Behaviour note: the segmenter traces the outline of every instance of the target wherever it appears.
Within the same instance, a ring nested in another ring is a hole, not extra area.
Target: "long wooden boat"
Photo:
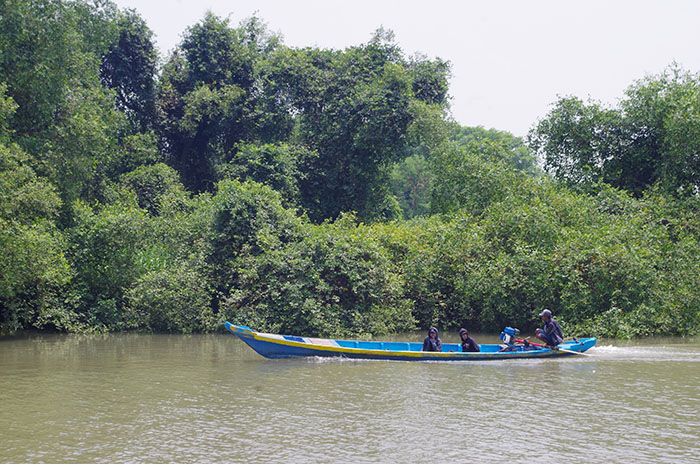
[[[461,345],[454,343],[443,343],[441,352],[422,352],[422,343],[342,340],[328,339],[261,333],[253,331],[249,327],[230,324],[226,321],[225,326],[229,331],[237,336],[259,354],[270,359],[310,357],[340,357],[358,359],[368,359],[414,361],[458,361],[542,358],[579,355],[596,345],[596,338],[586,338],[573,341],[566,341],[554,349],[535,346],[486,344],[480,345],[481,352],[461,352]]]

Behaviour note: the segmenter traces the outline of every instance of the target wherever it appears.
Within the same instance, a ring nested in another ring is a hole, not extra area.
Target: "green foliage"
[[[473,214],[480,214],[493,202],[503,201],[510,193],[518,189],[520,184],[524,179],[524,175],[513,172],[501,163],[486,161],[487,156],[482,153],[483,147],[479,144],[469,150],[464,147],[453,144],[445,144],[431,156],[431,169],[434,180],[431,187],[430,198],[432,212],[442,214],[452,213],[464,208]]]
[[[476,127],[469,127],[455,126],[451,138],[460,146],[466,147],[467,151],[479,153],[488,161],[502,163],[513,169],[534,177],[539,175],[540,171],[536,164],[536,158],[520,137],[516,137],[508,132],[491,129],[486,129],[480,126]]]
[[[10,94],[21,108],[14,121],[14,128],[25,134],[35,127],[46,128],[52,120],[52,116],[63,100],[67,82],[77,70],[81,57],[67,52],[79,49],[78,40],[73,32],[75,18],[57,2],[47,1],[40,2],[7,1],[3,3],[3,13],[0,17],[0,28],[3,39],[0,43],[0,80],[9,83]],[[35,79],[41,75],[44,79]]]
[[[178,173],[173,169],[163,163],[159,163],[154,165],[141,166],[130,172],[123,175],[121,179],[122,184],[130,188],[136,193],[139,207],[146,210],[153,215],[159,214],[164,196],[170,197],[181,193],[184,189],[179,179]]]
[[[186,186],[195,191],[211,190],[217,180],[216,166],[230,160],[239,143],[256,140],[267,141],[268,133],[279,136],[275,127],[284,128],[288,115],[262,112],[261,108],[269,105],[254,83],[259,82],[259,62],[276,48],[279,38],[267,32],[264,25],[256,18],[249,19],[238,28],[231,28],[228,21],[208,13],[202,21],[186,31],[180,49],[176,50],[165,65],[158,89],[157,104],[159,116],[159,129],[168,158],[168,162],[179,171]]]
[[[54,187],[43,179],[39,178],[27,163],[29,157],[16,146],[6,147],[0,143],[0,247],[3,251],[0,263],[0,333],[11,332],[25,327],[52,328],[63,330],[73,330],[77,328],[67,285],[71,281],[72,274],[63,253],[66,245],[63,235],[51,220],[56,218],[61,203]]]
[[[117,11],[113,4],[106,2],[91,4],[81,1],[36,0],[20,2],[9,0],[3,3],[3,13],[0,17],[0,82],[7,83],[7,92],[19,106],[9,122],[13,140],[34,158],[32,164],[38,174],[49,179],[57,186],[65,208],[63,222],[68,222],[69,207],[73,201],[80,198],[90,201],[103,200],[105,181],[114,173],[117,162],[116,149],[121,137],[125,133],[126,117],[114,109],[114,95],[102,87],[98,76],[101,57],[118,36],[116,21]]]
[[[120,134],[125,127],[126,121],[124,115],[112,109],[111,96],[100,87],[74,89],[74,94],[64,109],[66,119],[56,126],[52,139],[44,144],[40,162],[40,172],[51,179],[58,187],[65,206],[79,199],[89,201],[104,201],[104,192],[107,180],[119,174],[120,161],[118,147]]]
[[[98,210],[79,202],[73,205],[75,226],[68,231],[71,245],[69,259],[76,274],[75,283],[81,295],[81,315],[87,324],[98,329],[122,329],[124,321],[122,315],[125,291],[135,282],[138,277],[148,270],[149,261],[145,241],[148,222],[148,215],[135,205],[128,203],[114,203]]]
[[[10,124],[11,117],[14,115],[18,107],[12,98],[7,96],[7,84],[0,82],[0,144],[6,144],[9,142],[11,133]]]
[[[412,218],[430,213],[430,193],[433,177],[430,162],[433,153],[438,152],[448,141],[451,128],[446,119],[445,109],[440,105],[427,103],[416,100],[411,102],[410,110],[413,118],[407,129],[407,141],[406,154],[404,159],[394,164],[390,174],[391,193],[397,198],[404,218]]]
[[[392,208],[376,208],[377,204],[387,203],[389,174],[393,165],[407,155],[409,126],[422,109],[429,106],[414,96],[414,82],[417,89],[424,89],[424,98],[438,105],[444,104],[445,94],[438,89],[449,71],[443,62],[432,63],[423,59],[413,62],[415,70],[404,58],[389,32],[380,30],[369,43],[341,51],[310,49],[297,50],[281,48],[266,61],[270,84],[269,89],[279,101],[286,103],[289,113],[296,115],[293,139],[319,153],[309,167],[309,174],[301,189],[303,206],[314,221],[337,217],[342,211],[355,211],[363,219],[382,219]],[[426,73],[433,66],[444,74],[434,75],[432,85]]]
[[[100,56],[113,40],[116,30],[111,19],[114,13],[113,5],[109,3],[88,7],[86,3],[79,1],[38,0],[26,1],[5,0],[0,18],[0,29],[2,36],[0,43],[0,82],[7,82],[10,95],[19,106],[18,112],[13,119],[12,126],[25,148],[32,152],[37,139],[43,140],[46,132],[50,132],[76,87],[92,86],[96,82]]]
[[[54,186],[42,178],[37,176],[33,169],[29,165],[30,157],[15,145],[8,147],[0,144],[0,216],[14,222],[27,225],[39,220],[48,220],[55,219],[61,203]]]
[[[449,84],[448,83],[450,75],[450,63],[439,59],[432,61],[428,60],[425,56],[417,55],[412,57],[407,66],[412,75],[412,90],[417,100],[428,103],[438,105],[446,105]]]
[[[619,111],[603,108],[600,104],[593,102],[587,104],[575,97],[567,97],[558,101],[550,113],[529,133],[528,144],[544,159],[544,169],[555,177],[570,186],[584,186],[596,184],[601,181],[617,185],[613,181],[613,177],[619,177],[621,173],[616,169],[608,174],[605,164],[611,162],[621,151],[624,145],[625,131],[622,116]],[[638,168],[647,169],[646,165],[640,163]]]
[[[216,320],[212,312],[211,303],[212,293],[205,276],[189,263],[184,263],[180,266],[150,272],[141,276],[129,290],[127,295],[128,305],[126,317],[129,325],[136,328],[165,332],[187,333],[209,331],[216,329]]]
[[[317,156],[303,146],[284,144],[247,144],[239,147],[236,153],[229,162],[219,168],[221,172],[218,177],[223,178],[235,178],[242,181],[249,180],[266,184],[281,194],[286,205],[292,206],[298,204],[300,197],[299,183],[305,178],[304,168]]]
[[[432,180],[432,173],[429,167],[428,161],[420,154],[414,154],[394,166],[390,175],[392,192],[396,197],[403,213],[403,217],[407,218],[411,218],[428,214],[430,210],[430,206],[429,191]]]
[[[218,160],[224,158],[226,151],[232,149],[235,143],[246,139],[244,117],[245,92],[234,84],[214,89],[205,83],[197,88],[183,95],[172,105],[176,107],[171,111],[161,93],[161,108],[168,112],[161,126],[161,131],[166,137],[169,154],[168,162],[180,172],[187,187],[196,191],[210,189],[217,179],[215,169]]]
[[[281,46],[278,37],[268,33],[263,24],[255,18],[234,29],[227,21],[208,13],[204,20],[187,31],[180,47],[165,65],[158,95],[159,126],[169,163],[179,171],[186,186],[196,191],[211,190],[217,181],[231,175],[239,178],[246,173],[251,179],[262,180],[255,164],[243,165],[252,150],[239,154],[243,148],[262,142],[289,142],[300,148],[296,164],[300,174],[297,180],[302,206],[315,221],[335,217],[343,211],[357,211],[361,217],[369,219],[394,218],[397,211],[392,202],[387,184],[391,167],[405,155],[407,131],[419,105],[445,107],[448,70],[446,62],[416,58],[407,62],[388,31],[379,31],[368,44],[340,52],[314,49],[295,50]],[[315,157],[306,156],[308,152],[318,153]]]
[[[354,224],[354,218],[346,216],[333,223],[328,223],[318,226],[306,226],[301,238],[274,248],[263,254],[245,258],[236,284],[223,303],[224,315],[231,320],[251,324],[266,330],[286,333],[297,331],[307,334],[325,336],[355,334],[380,334],[413,329],[410,300],[402,299],[402,280],[392,269],[391,262],[371,230]]]
[[[190,68],[192,82],[205,82],[219,85],[234,84],[244,89],[250,88],[254,81],[253,56],[242,30],[230,28],[228,20],[219,18],[208,12],[202,22],[188,28],[182,43],[182,47]]]
[[[317,90],[323,95],[324,104],[320,107],[303,107],[300,136],[303,141],[318,152],[319,156],[311,171],[311,189],[307,184],[302,193],[305,204],[316,220],[337,216],[341,211],[356,211],[363,217],[370,216],[364,213],[376,202],[381,202],[386,193],[379,185],[385,185],[391,163],[396,162],[403,148],[404,135],[411,120],[409,108],[410,96],[410,78],[400,67],[389,61],[386,55],[392,47],[379,44],[371,44],[364,48],[349,49],[345,54],[336,57],[325,71],[329,74],[328,87]]]
[[[413,118],[407,129],[406,137],[407,141],[407,151],[405,156],[418,154],[429,160],[432,153],[448,141],[453,130],[452,123],[447,120],[448,115],[445,109],[444,105],[432,104],[427,103],[417,100],[412,100],[409,109]]]
[[[108,51],[101,57],[100,78],[106,87],[115,90],[117,106],[128,115],[133,125],[142,130],[152,127],[155,114],[155,78],[158,61],[158,54],[153,43],[153,34],[147,26],[144,20],[133,10],[119,12],[116,22],[119,34],[118,39],[111,44]]]
[[[447,121],[443,110],[437,105],[428,105],[417,101],[411,106],[415,118],[408,130],[409,151],[411,155],[394,165],[391,175],[391,188],[402,209],[404,217],[411,218],[431,212],[444,214],[465,207],[478,214],[492,199],[500,199],[505,192],[519,182],[522,175],[508,174],[512,171],[532,177],[539,175],[534,156],[520,138],[509,133],[480,127],[462,127]]]
[[[110,173],[110,178],[114,179],[114,176],[132,171],[144,165],[153,165],[164,160],[157,146],[157,136],[151,131],[135,133],[122,137],[116,151],[115,159],[111,166]]]
[[[570,185],[590,190],[600,181],[627,190],[638,196],[657,183],[666,191],[683,196],[696,194],[700,185],[700,140],[697,123],[700,119],[700,75],[685,72],[674,65],[659,75],[646,77],[628,88],[619,108],[608,109],[595,102],[585,103],[574,97],[563,98],[555,104],[553,109],[529,134],[528,143],[544,160],[544,169]]]
[[[545,181],[528,181],[502,201],[491,203],[478,218],[462,214],[445,221],[419,222],[421,241],[404,252],[407,288],[416,305],[414,314],[422,327],[437,324],[454,328],[461,324],[483,330],[496,331],[507,323],[528,331],[538,324],[536,314],[544,308],[551,309],[573,335],[596,334],[600,336],[625,337],[665,333],[697,334],[698,313],[692,289],[697,283],[697,261],[689,257],[698,246],[697,219],[667,197],[636,201],[624,193],[609,189],[596,198],[570,192]]]
[[[511,324],[527,332],[540,323],[536,315],[544,308],[552,309],[568,334],[622,337],[700,334],[700,164],[700,77],[675,67],[633,83],[615,109],[567,96],[530,132],[528,149],[519,138],[500,130],[458,126],[448,115],[449,63],[417,55],[407,59],[389,31],[380,29],[367,43],[342,50],[287,47],[255,16],[234,27],[210,13],[189,29],[157,77],[157,55],[149,28],[134,11],[121,11],[109,1],[63,0],[0,1],[0,250],[0,332],[34,329],[72,331],[144,330],[187,333],[220,330],[224,318],[267,331],[322,335],[373,335],[435,325],[496,332]],[[539,175],[533,151],[553,178]]]
[[[651,172],[649,180],[644,186],[648,186],[658,181],[661,187],[667,191],[681,196],[696,194],[700,185],[700,141],[698,125],[700,118],[700,73],[693,74],[683,70],[674,64],[659,75],[647,77],[638,81],[629,88],[621,105],[631,130],[632,148],[629,162],[644,165]]]
[[[283,243],[295,240],[299,235],[302,222],[293,211],[284,208],[279,194],[267,186],[249,181],[241,183],[237,180],[226,180],[218,183],[218,191],[212,200],[213,214],[211,226],[211,251],[208,259],[219,291],[225,293],[229,290],[242,270],[241,257],[248,255],[256,256]]]
[[[79,330],[68,285],[72,277],[69,265],[63,254],[66,245],[62,234],[49,223],[42,222],[26,225],[0,218],[0,247],[3,251],[3,258],[0,262],[0,333],[13,332],[20,329],[33,327],[41,329],[68,330]]]

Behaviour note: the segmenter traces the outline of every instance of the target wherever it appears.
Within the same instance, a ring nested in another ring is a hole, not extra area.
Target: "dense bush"
[[[153,215],[157,215],[161,208],[161,202],[165,199],[184,190],[179,180],[179,176],[175,170],[164,164],[158,163],[159,164],[141,166],[132,171],[121,176],[121,183],[132,190],[133,190],[137,197],[139,206]]]
[[[96,209],[82,203],[76,203],[74,210],[75,226],[71,228],[69,236],[70,244],[69,258],[76,275],[74,282],[81,296],[80,313],[87,324],[98,328],[115,329],[122,328],[124,294],[140,275],[148,270],[148,261],[145,257],[148,249],[145,245],[145,235],[148,225],[147,213],[133,204],[123,203],[116,203],[104,208]]]
[[[393,268],[387,252],[379,243],[372,229],[358,228],[351,217],[347,216],[335,222],[316,226],[307,224],[298,240],[270,248],[260,255],[250,255],[244,258],[237,281],[224,301],[222,310],[231,320],[275,332],[297,332],[314,335],[378,334],[408,330],[414,327],[410,300],[403,298],[402,280]]]
[[[183,33],[183,40],[158,71],[152,32],[134,11],[122,11],[109,1],[61,0],[4,0],[0,12],[0,333],[34,329],[69,331],[145,330],[188,333],[221,330],[225,319],[261,330],[317,335],[373,335],[432,326],[497,332],[509,324],[527,331],[540,324],[537,313],[551,308],[568,334],[622,337],[700,334],[700,104],[700,76],[675,67],[633,83],[616,109],[566,96],[530,133],[528,148],[521,139],[494,129],[460,127],[450,120],[448,102],[449,63],[417,55],[408,59],[389,31],[379,29],[367,43],[341,50],[288,47],[255,16],[234,26],[210,13]],[[532,152],[537,153],[550,178],[540,172]]]
[[[553,311],[572,332],[625,337],[663,333],[696,334],[699,314],[694,289],[697,284],[697,261],[690,257],[698,251],[697,219],[683,209],[658,208],[661,198],[634,200],[623,192],[607,189],[595,198],[573,193],[545,181],[532,181],[529,186],[503,201],[490,205],[478,219],[462,214],[443,221],[420,222],[414,234],[423,238],[403,253],[407,288],[416,308],[415,314],[421,326],[440,324],[453,328],[465,324],[478,329],[497,330],[504,325],[513,324],[529,330],[539,323],[536,315],[546,307]],[[602,212],[614,204],[618,205],[616,213]]]
[[[61,202],[53,185],[37,175],[29,165],[30,157],[16,146],[5,146],[0,143],[0,248],[2,255],[0,262],[0,332],[11,332],[25,327],[50,328],[61,330],[78,330],[73,309],[69,284],[73,274],[63,252],[67,245],[64,235],[55,225]]]
[[[165,332],[193,333],[217,329],[217,321],[211,309],[212,293],[205,275],[198,271],[195,263],[185,262],[180,265],[150,272],[141,276],[129,290],[127,296],[128,306],[126,319],[129,327]]]

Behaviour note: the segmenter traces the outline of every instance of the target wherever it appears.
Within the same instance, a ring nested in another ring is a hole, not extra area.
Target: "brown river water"
[[[164,335],[120,334],[112,335],[38,335],[0,338],[0,463],[163,463],[254,462],[327,463],[574,463],[700,463],[700,339],[650,339],[628,342],[601,340],[589,355],[554,359],[465,362],[408,362],[311,359],[267,361],[231,335]],[[478,342],[496,344],[496,337],[480,336]],[[402,340],[422,341],[423,334],[411,334]],[[444,342],[456,342],[448,336],[441,334]]]

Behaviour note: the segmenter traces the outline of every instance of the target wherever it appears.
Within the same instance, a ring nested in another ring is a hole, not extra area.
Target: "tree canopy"
[[[618,107],[610,108],[593,101],[586,103],[576,97],[565,97],[556,102],[549,114],[534,127],[529,136],[529,145],[542,157],[546,171],[571,186],[586,188],[602,182],[624,189],[639,196],[655,185],[672,194],[681,196],[696,195],[700,186],[700,138],[698,132],[700,117],[700,75],[684,71],[675,64],[660,74],[648,76],[636,82],[628,88]]]
[[[366,42],[340,50],[289,46],[257,16],[236,23],[209,13],[184,31],[179,46],[161,63],[148,24],[133,10],[122,10],[109,1],[65,0],[0,0],[0,286],[0,334],[29,329],[75,332],[137,330],[187,333],[220,330],[225,319],[264,330],[320,335],[369,336],[432,326],[497,332],[509,324],[528,331],[538,324],[537,314],[544,308],[552,310],[570,335],[626,336],[700,334],[700,76],[675,65],[633,83],[615,107],[573,96],[560,98],[524,140],[497,129],[461,126],[449,116],[450,63],[400,49],[391,31],[379,28]]]

